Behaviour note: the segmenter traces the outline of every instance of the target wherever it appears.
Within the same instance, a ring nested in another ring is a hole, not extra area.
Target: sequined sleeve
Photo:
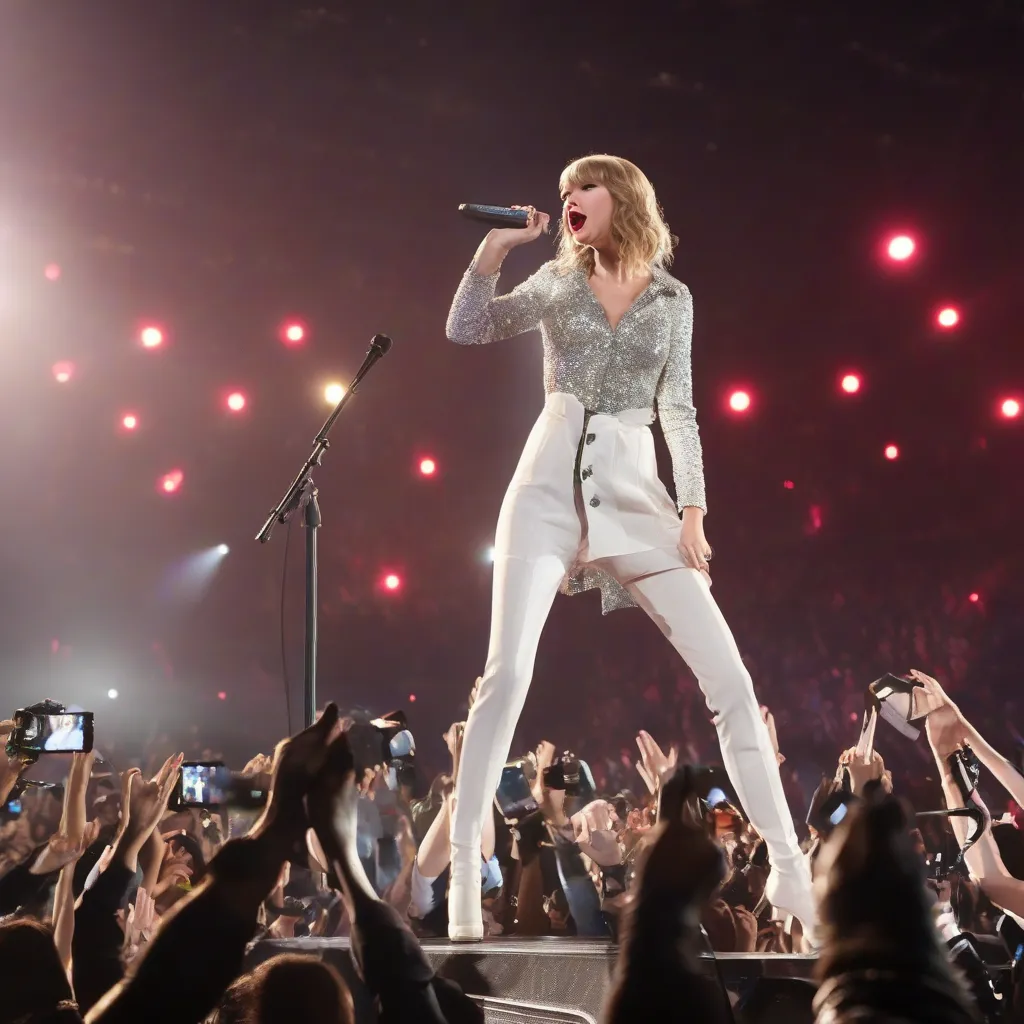
[[[671,457],[679,511],[688,506],[699,507],[706,512],[706,503],[702,451],[693,402],[691,351],[693,324],[693,306],[691,293],[684,287],[679,299],[670,352],[656,390],[657,412]]]
[[[485,276],[477,274],[472,264],[464,275],[455,296],[448,316],[446,332],[449,339],[459,344],[484,344],[516,336],[539,327],[551,290],[550,264],[545,264],[529,278],[507,294],[496,296],[495,292],[500,272]]]

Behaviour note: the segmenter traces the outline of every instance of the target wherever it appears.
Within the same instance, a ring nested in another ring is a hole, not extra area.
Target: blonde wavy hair
[[[641,274],[654,266],[665,267],[671,264],[674,249],[678,239],[670,232],[650,181],[636,165],[622,158],[605,154],[594,154],[571,161],[561,173],[559,183],[560,196],[567,190],[587,184],[597,184],[606,187],[613,200],[611,232],[625,271],[631,276]],[[566,225],[565,216],[560,216],[557,251],[554,263],[559,272],[567,273],[579,269],[591,274],[595,263],[595,251],[590,247],[576,242]]]

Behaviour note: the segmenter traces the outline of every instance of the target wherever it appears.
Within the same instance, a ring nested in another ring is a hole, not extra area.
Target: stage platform
[[[540,1024],[546,1022],[597,1024],[615,965],[617,946],[606,941],[565,938],[497,939],[471,944],[454,944],[444,940],[424,940],[422,946],[437,973],[458,983],[484,1009],[486,1021],[496,1024]],[[708,954],[701,961],[709,976],[716,977],[729,992],[733,1002],[748,999],[758,986],[775,988],[808,985],[817,959],[813,956],[788,955]],[[298,939],[262,942],[253,950],[253,964],[282,952],[311,952],[337,967],[352,987],[359,1024],[374,1020],[372,1006],[352,969],[348,939]]]

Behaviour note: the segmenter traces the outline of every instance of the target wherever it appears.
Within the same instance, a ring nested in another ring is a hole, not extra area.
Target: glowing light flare
[[[886,459],[892,461],[896,460],[900,454],[898,447],[894,444],[890,444],[885,447],[883,454]]]
[[[56,282],[61,276],[61,267],[55,263],[49,263],[44,270],[44,277],[51,282]]]
[[[409,694],[409,695],[408,699],[410,703],[415,703],[417,699],[417,698],[416,694]]]
[[[326,402],[332,405],[337,405],[345,395],[345,388],[340,382],[331,382],[326,385],[324,389],[324,395]]]
[[[729,395],[728,402],[729,408],[734,412],[741,413],[749,410],[752,402],[749,392],[742,390],[736,390]]]
[[[110,688],[107,692],[107,697],[112,700],[117,699],[119,695],[118,690],[114,688]]]
[[[848,373],[843,375],[840,381],[840,387],[843,392],[847,394],[855,394],[860,391],[862,382],[860,376],[854,373]]]
[[[792,490],[796,487],[794,481],[788,479],[783,482],[784,489],[788,490]]]
[[[164,342],[164,333],[160,328],[154,325],[148,325],[141,330],[140,335],[140,340],[143,347],[150,349],[158,347]]]
[[[978,603],[980,600],[980,594],[976,592],[969,593],[968,600],[972,603]]]
[[[218,700],[223,701],[227,701],[227,693],[224,691],[218,691],[217,696]]]
[[[283,325],[281,331],[281,338],[287,344],[292,345],[296,345],[302,342],[306,336],[306,331],[304,326],[300,323],[296,321],[292,321]]]
[[[56,382],[62,384],[69,382],[74,375],[75,369],[74,364],[68,361],[62,361],[54,364],[52,368],[53,375]]]
[[[139,422],[137,415],[133,413],[127,413],[122,416],[121,423],[122,428],[127,431],[133,431],[137,429]]]
[[[1022,407],[1020,399],[1010,397],[1003,399],[1000,404],[1000,414],[1007,419],[1015,419],[1020,416]]]
[[[390,592],[395,592],[399,590],[402,582],[400,577],[394,573],[387,573],[382,579],[382,585],[384,589]]]
[[[170,495],[176,493],[183,484],[184,475],[182,470],[178,469],[174,469],[163,475],[158,482],[158,488],[163,494]]]
[[[234,391],[227,395],[226,400],[226,405],[229,410],[236,413],[241,411],[245,408],[247,401],[245,394],[239,391]]]
[[[899,234],[890,238],[886,246],[886,251],[890,259],[896,262],[904,262],[910,259],[916,251],[916,244],[913,238],[905,234]]]
[[[423,476],[427,477],[435,475],[437,468],[436,461],[432,458],[426,457],[419,460],[419,473]]]
[[[956,308],[950,306],[941,308],[936,315],[936,322],[938,326],[944,329],[950,329],[958,325],[960,321],[960,313]]]

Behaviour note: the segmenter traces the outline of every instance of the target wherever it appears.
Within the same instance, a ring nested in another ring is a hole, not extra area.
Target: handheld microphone
[[[505,207],[475,204],[461,204],[458,208],[460,213],[467,218],[495,227],[506,228],[527,228],[529,219],[529,211],[522,209],[514,209]]]

